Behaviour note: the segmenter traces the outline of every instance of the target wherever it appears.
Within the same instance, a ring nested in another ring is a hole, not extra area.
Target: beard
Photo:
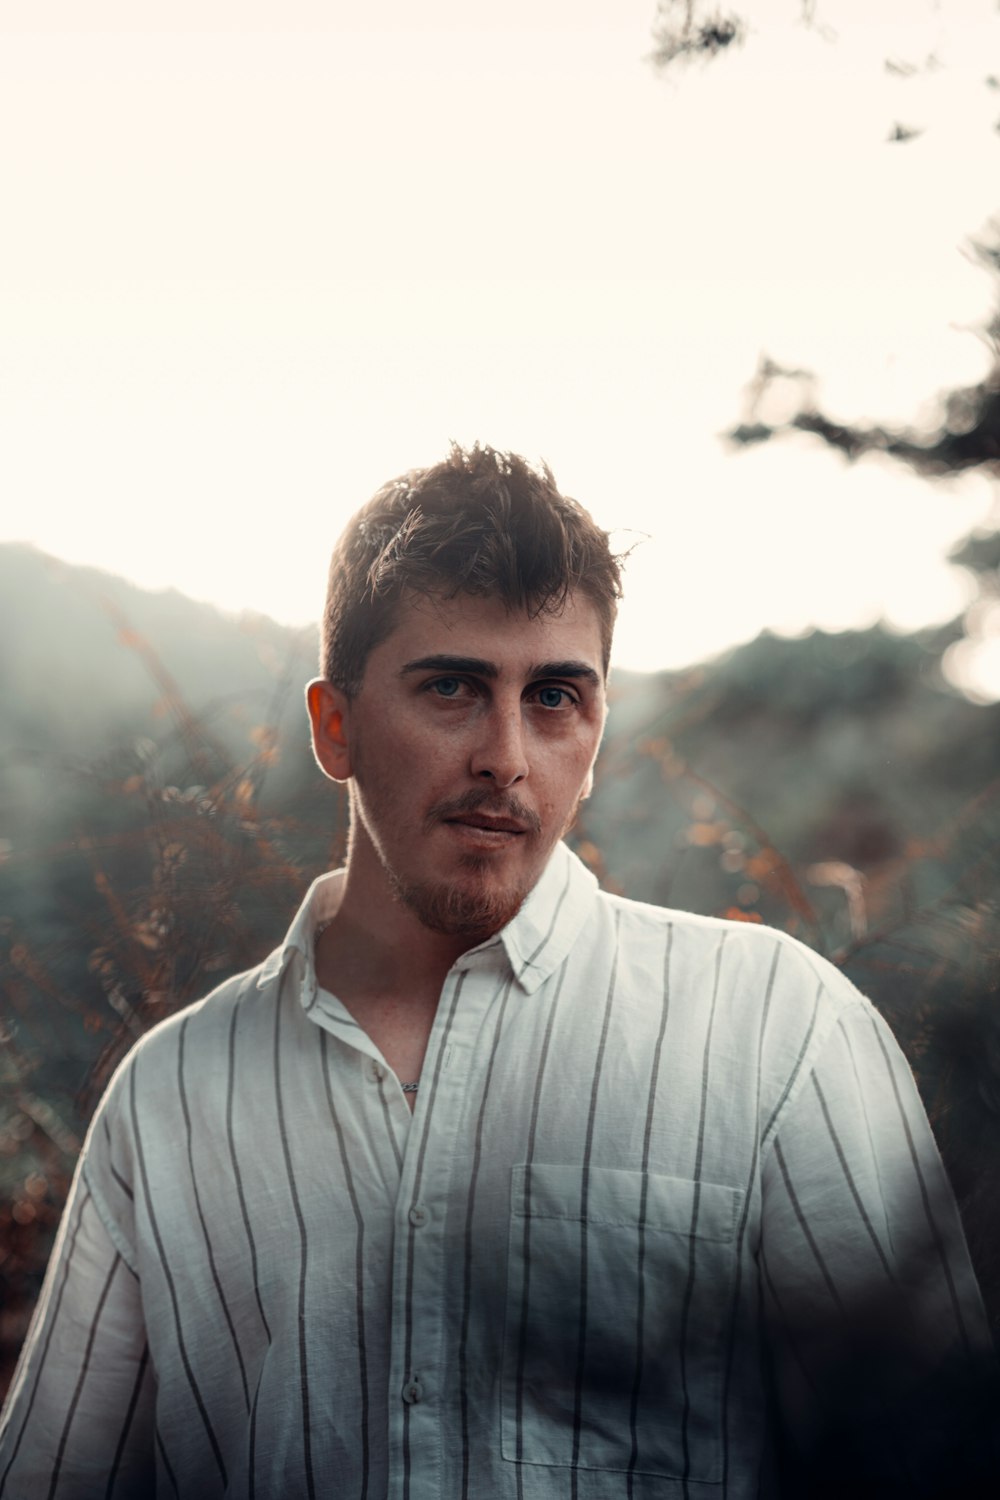
[[[460,860],[461,874],[457,880],[436,882],[406,879],[382,860],[394,894],[430,931],[480,942],[496,933],[516,916],[532,887],[515,885],[490,889],[489,878],[494,862],[489,855],[466,852]],[[494,815],[517,819],[533,834],[541,833],[541,823],[536,814],[512,795],[497,797],[495,793],[476,788],[454,798],[435,804],[424,819],[428,833],[440,819],[486,808]]]
[[[416,916],[423,926],[436,933],[467,940],[472,945],[487,940],[514,919],[534,885],[536,880],[499,887],[490,885],[495,863],[491,856],[468,851],[461,856],[457,878],[441,881],[411,879],[393,867],[383,845],[365,816],[355,787],[352,805],[354,818],[365,825],[371,847],[379,860],[395,899]],[[423,822],[428,834],[441,819],[485,809],[495,816],[508,817],[522,823],[530,837],[541,835],[542,825],[538,815],[515,796],[477,788],[431,806]],[[584,797],[579,797],[558,837],[571,828]]]
[[[482,941],[496,933],[516,916],[529,891],[520,889],[486,890],[475,878],[486,871],[488,860],[467,858],[462,863],[474,879],[469,888],[459,883],[404,881],[396,872],[386,868],[395,895],[429,930],[446,935]]]

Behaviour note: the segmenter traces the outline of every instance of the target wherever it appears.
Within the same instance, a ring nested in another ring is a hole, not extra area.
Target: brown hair
[[[321,673],[350,697],[360,689],[369,652],[392,632],[397,604],[406,591],[449,598],[461,593],[493,596],[532,615],[559,612],[577,589],[593,603],[600,621],[605,673],[607,669],[618,600],[621,596],[620,558],[610,552],[608,536],[576,501],[560,494],[548,466],[535,469],[519,456],[478,445],[466,450],[455,444],[443,463],[412,471],[384,485],[351,519],[332,553],[321,637]]]

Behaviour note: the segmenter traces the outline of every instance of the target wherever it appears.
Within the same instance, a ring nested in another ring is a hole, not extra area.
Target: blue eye
[[[565,689],[554,687],[542,687],[538,692],[538,701],[541,706],[547,709],[557,709],[563,707],[566,701],[571,701],[570,696]]]
[[[449,698],[456,696],[461,687],[461,681],[456,677],[442,677],[434,681],[430,686],[433,692],[440,696]]]

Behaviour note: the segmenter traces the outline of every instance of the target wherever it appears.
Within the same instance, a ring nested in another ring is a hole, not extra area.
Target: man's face
[[[414,596],[400,604],[394,630],[369,656],[361,689],[350,701],[328,687],[326,701],[339,715],[336,754],[324,754],[322,723],[316,730],[317,756],[336,779],[353,778],[354,828],[351,862],[387,878],[388,886],[430,929],[480,940],[510,921],[539,877],[557,840],[566,831],[587,788],[604,723],[605,703],[600,625],[595,608],[583,595],[571,596],[561,614],[531,617],[494,599],[462,594],[450,600]]]

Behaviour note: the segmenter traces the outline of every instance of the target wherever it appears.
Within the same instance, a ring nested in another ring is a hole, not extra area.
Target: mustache
[[[483,811],[497,818],[507,818],[518,821],[530,832],[537,834],[541,832],[541,821],[538,814],[512,795],[498,795],[485,789],[472,788],[459,796],[436,803],[428,811],[425,821],[427,827],[442,819]]]

